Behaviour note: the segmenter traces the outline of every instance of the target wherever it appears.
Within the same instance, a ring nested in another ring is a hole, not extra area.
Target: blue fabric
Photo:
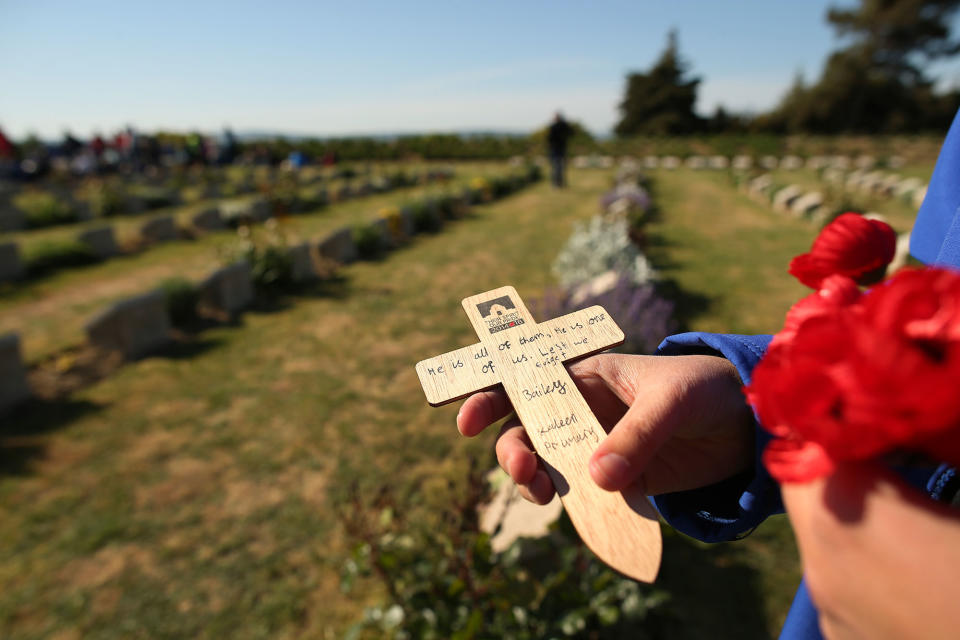
[[[736,539],[753,529],[769,515],[783,511],[779,488],[760,461],[760,456],[770,437],[768,433],[758,427],[756,431],[755,464],[752,470],[719,483],[698,489],[656,496],[651,499],[659,512],[672,527],[701,541],[718,542]],[[771,339],[769,335],[753,336],[691,332],[668,337],[657,349],[657,355],[711,354],[726,357],[737,369],[744,384],[749,384],[752,370],[762,357]]]
[[[779,489],[762,464],[759,456],[770,437],[758,426],[755,468],[748,472],[714,485],[694,490],[656,496],[651,499],[666,521],[680,531],[705,542],[716,542],[734,539],[750,531],[768,516],[783,510]],[[960,112],[958,112],[945,141],[911,235],[911,253],[924,263],[960,268],[960,130]],[[725,356],[735,365],[744,383],[749,384],[752,370],[763,356],[771,336],[749,336],[695,333],[686,333],[667,338],[657,350],[659,355],[678,355],[704,353]],[[799,588],[781,633],[781,640],[821,640],[817,613],[803,581]],[[905,480],[916,486],[924,486],[934,499],[950,499],[944,493],[948,486],[955,483],[957,470],[943,464],[932,474],[914,469],[904,475]]]
[[[960,203],[960,123],[960,112],[958,112],[945,140],[936,164],[924,201],[921,206],[911,234],[910,250],[913,255],[924,263],[954,266],[960,266],[960,218],[957,214]]]
[[[780,640],[822,640],[822,635],[819,626],[817,611],[806,587],[804,579],[800,585],[791,606],[780,635]]]

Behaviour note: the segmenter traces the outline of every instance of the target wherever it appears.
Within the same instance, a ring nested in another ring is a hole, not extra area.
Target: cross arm
[[[491,359],[486,347],[480,343],[420,361],[415,367],[429,404],[436,407],[462,399],[474,393],[494,387],[501,382],[500,376],[489,365]],[[538,328],[551,335],[543,344],[545,349],[556,348],[557,361],[569,362],[623,344],[624,334],[601,306],[593,306],[540,323]]]
[[[417,362],[416,371],[429,404],[436,407],[464,398],[476,392],[491,388],[502,382],[485,346],[479,343]]]

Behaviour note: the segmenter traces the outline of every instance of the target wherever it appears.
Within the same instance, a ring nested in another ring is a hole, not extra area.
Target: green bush
[[[500,554],[492,551],[489,535],[479,530],[477,509],[487,495],[485,480],[473,464],[465,490],[451,487],[447,511],[424,518],[406,518],[407,509],[398,506],[388,490],[383,490],[373,503],[364,503],[355,491],[351,500],[340,507],[340,517],[349,536],[356,542],[352,557],[343,565],[341,588],[349,593],[357,578],[373,577],[383,583],[388,600],[367,609],[362,619],[349,630],[347,637],[444,639],[449,638],[649,638],[664,637],[675,616],[668,610],[669,595],[658,587],[642,585],[625,578],[603,564],[582,543],[565,515],[546,538],[518,540]]]
[[[353,233],[353,238],[358,254],[361,259],[372,259],[380,256],[386,250],[381,230],[372,224],[354,226]]]
[[[136,189],[133,195],[141,200],[145,209],[149,210],[171,206],[176,204],[177,199],[171,191],[158,187],[148,187],[144,186]]]
[[[24,260],[28,274],[32,276],[44,274],[56,270],[76,266],[88,265],[100,261],[89,246],[75,239],[57,240],[40,242],[28,248],[25,252]]]
[[[71,223],[77,221],[77,214],[68,204],[59,200],[50,193],[42,192],[29,192],[21,195],[15,199],[15,204],[25,215],[27,226],[31,228],[38,228]]]
[[[441,217],[448,219],[456,217],[457,200],[452,196],[446,195],[436,200],[436,205]]]
[[[253,283],[258,292],[268,294],[290,289],[293,283],[292,261],[289,255],[286,239],[275,219],[268,219],[262,227],[239,226],[237,230],[238,241],[234,244],[221,249],[221,261],[228,265],[243,260],[250,264]]]
[[[245,256],[251,267],[253,281],[255,286],[262,291],[279,290],[288,289],[292,284],[292,263],[285,246],[270,245],[261,247],[251,251]]]
[[[179,327],[187,326],[197,319],[196,309],[199,298],[199,292],[197,286],[188,280],[178,277],[174,277],[164,281],[159,285],[165,296],[165,303],[168,314],[173,325]]]
[[[428,206],[426,202],[421,201],[408,205],[412,213],[415,233],[434,233],[439,231],[442,227],[443,222],[440,213],[440,208]]]
[[[107,217],[122,214],[124,211],[124,196],[121,190],[105,184],[100,184],[89,187],[86,191],[85,198],[90,208],[92,215],[96,217]]]

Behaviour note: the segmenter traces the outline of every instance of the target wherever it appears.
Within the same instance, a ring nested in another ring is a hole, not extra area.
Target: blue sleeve
[[[958,112],[941,149],[926,195],[918,213],[911,235],[910,250],[913,255],[924,263],[958,267],[960,263],[960,218],[957,214],[960,207],[960,126],[960,112]]]
[[[754,467],[748,471],[716,484],[692,490],[654,496],[652,501],[665,520],[677,530],[705,542],[717,542],[735,539],[750,531],[771,514],[784,512],[778,485],[768,474],[760,459],[763,449],[771,437],[757,425]],[[744,384],[749,384],[752,370],[762,357],[771,339],[769,335],[753,336],[691,332],[668,337],[658,348],[657,355],[677,355],[706,354],[724,356],[736,367]]]

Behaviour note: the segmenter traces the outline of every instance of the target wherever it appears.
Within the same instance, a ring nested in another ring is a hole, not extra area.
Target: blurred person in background
[[[550,161],[552,169],[552,182],[555,187],[560,188],[565,187],[565,179],[564,175],[568,140],[573,135],[573,129],[563,117],[561,112],[557,112],[552,123],[548,128],[547,139]]]

